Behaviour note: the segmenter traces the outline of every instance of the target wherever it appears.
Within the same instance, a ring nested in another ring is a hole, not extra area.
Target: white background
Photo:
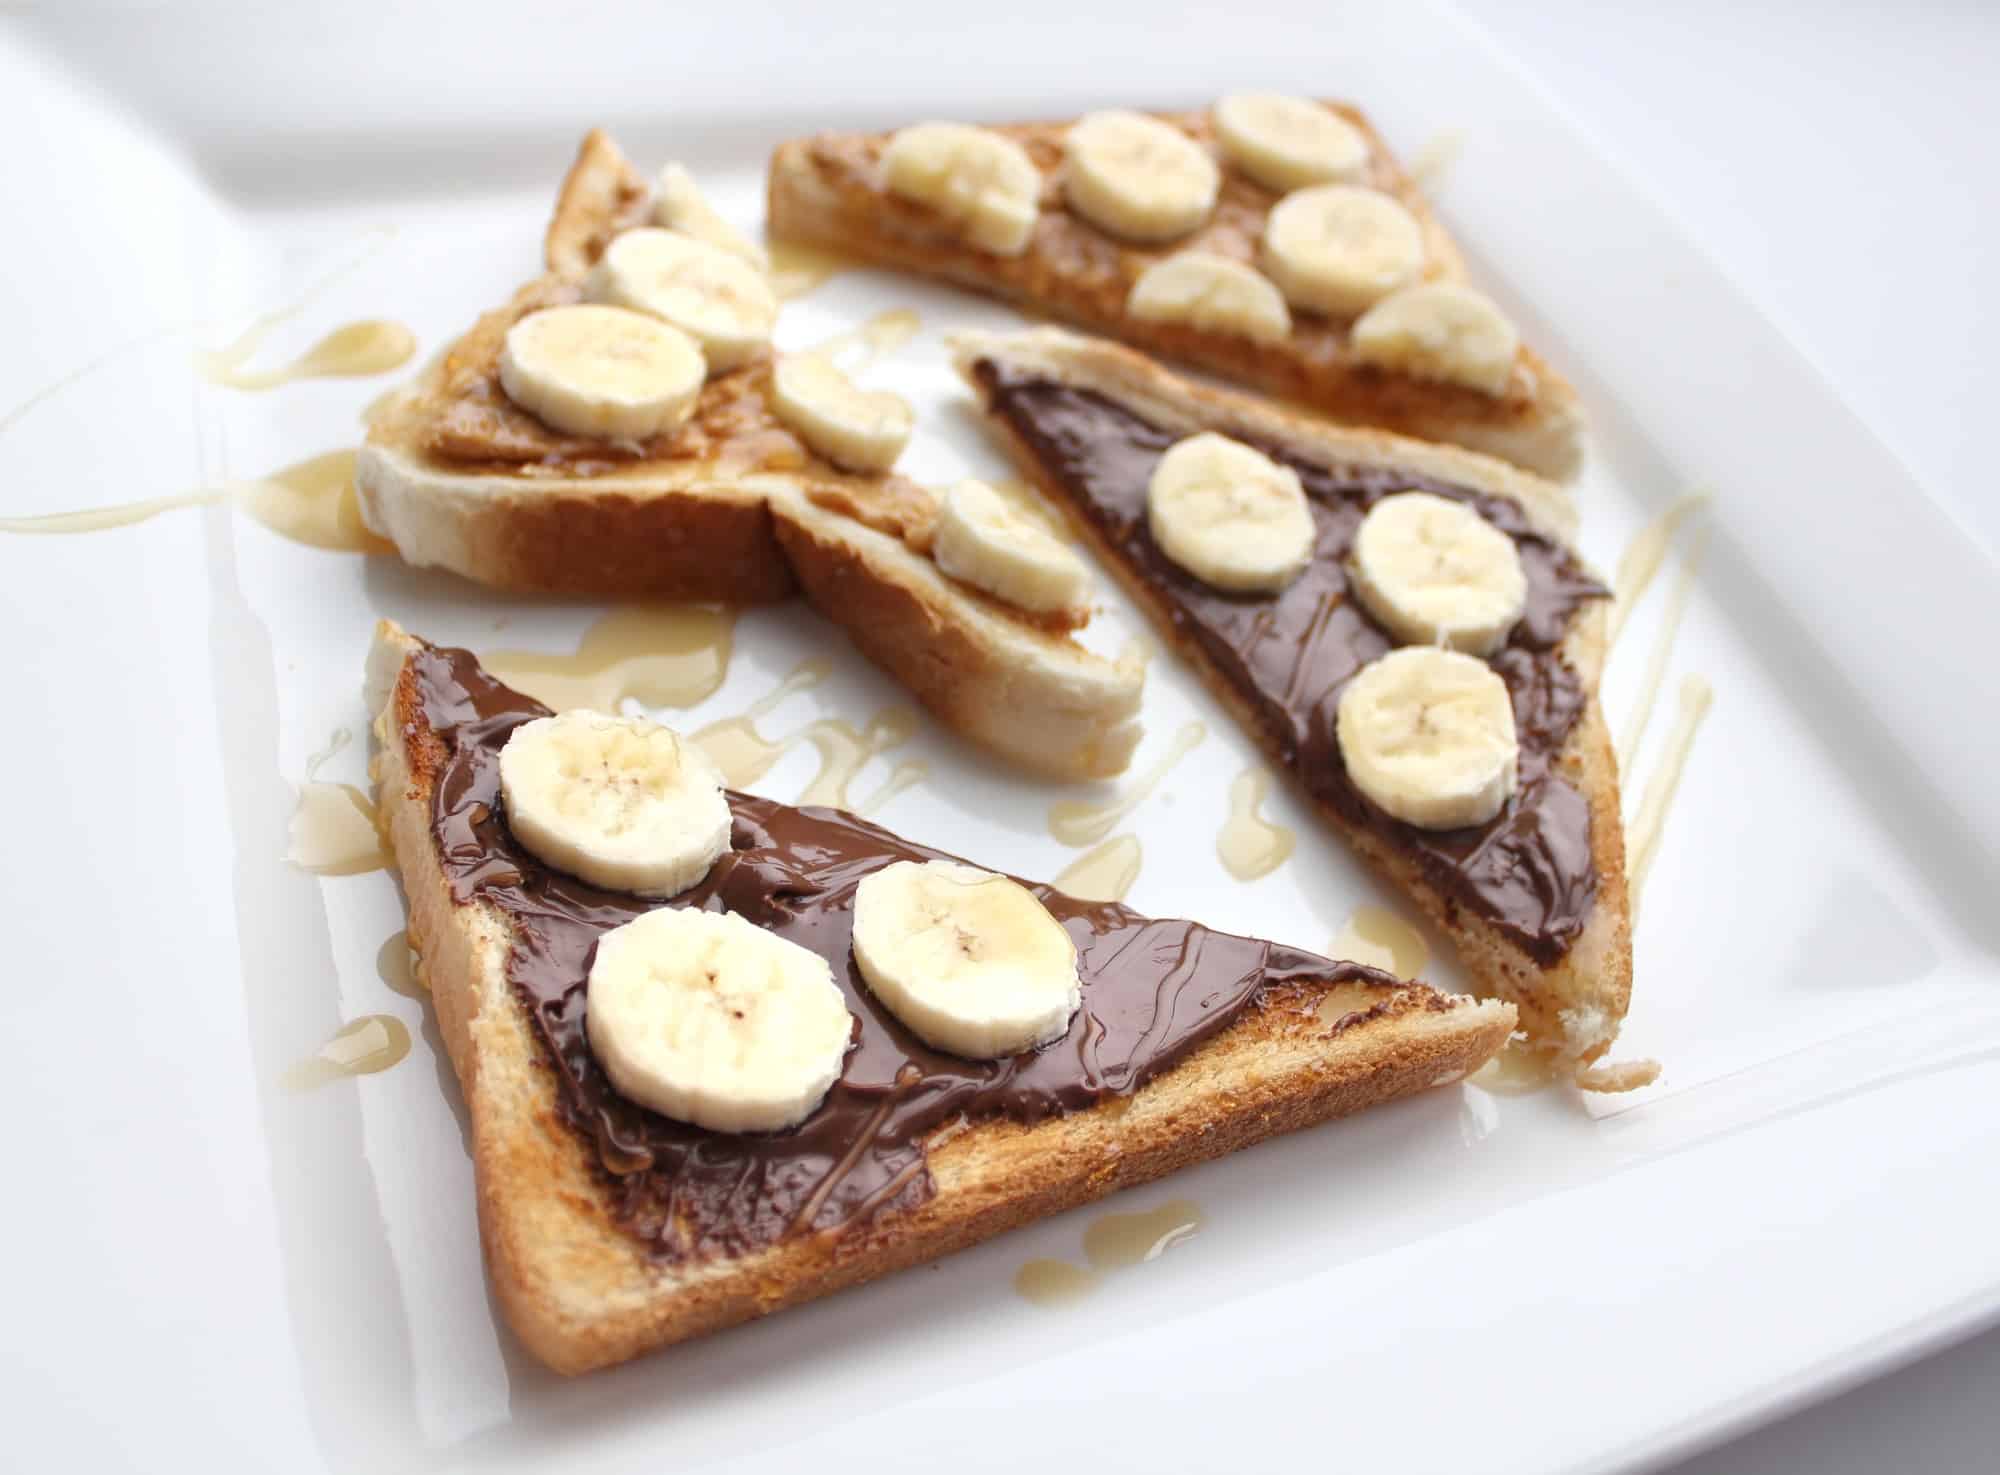
[[[1892,5],[1683,3],[1651,12],[1573,0],[1465,0],[1465,9],[1539,78],[1605,151],[1649,185],[1818,366],[1884,441],[1991,548],[2000,546],[2000,502],[1991,455],[1979,455],[2000,401],[2000,290],[1995,271],[2000,215],[1993,147],[2000,138],[2000,7],[1989,3]],[[2000,1331],[1995,1331],[1676,1467],[1676,1475],[1721,1475],[1796,1469],[1837,1475],[1989,1469],[2000,1439]]]

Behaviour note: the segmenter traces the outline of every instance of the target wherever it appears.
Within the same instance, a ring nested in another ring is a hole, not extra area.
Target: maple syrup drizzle
[[[353,785],[319,781],[316,776],[321,766],[350,743],[352,733],[344,727],[335,730],[326,747],[308,758],[306,780],[300,785],[296,806],[290,821],[286,861],[301,869],[320,876],[345,876],[368,873],[392,865],[381,832],[377,808],[368,795]]]
[[[1267,820],[1257,811],[1271,788],[1271,773],[1265,769],[1254,766],[1241,772],[1231,785],[1229,811],[1217,841],[1218,856],[1227,871],[1238,881],[1253,881],[1273,872],[1292,854],[1297,838],[1289,827]]]
[[[1081,900],[1107,902],[1124,901],[1139,876],[1143,861],[1143,847],[1137,835],[1123,834],[1105,841],[1087,852],[1059,873],[1051,883],[1057,890]]]
[[[415,353],[417,339],[403,324],[381,319],[358,320],[335,328],[294,360],[275,369],[255,370],[248,367],[269,331],[294,313],[296,309],[258,319],[245,333],[223,348],[196,353],[197,371],[211,384],[244,391],[264,391],[302,380],[344,377],[364,377],[388,372],[405,364]]]
[[[1153,1261],[1195,1236],[1206,1222],[1203,1212],[1194,1201],[1181,1199],[1145,1211],[1100,1214],[1084,1231],[1083,1246],[1089,1268],[1059,1259],[1035,1259],[1020,1266],[1013,1281],[1016,1293],[1034,1305],[1052,1307],[1074,1303],[1098,1289],[1107,1275]]]
[[[1180,729],[1167,753],[1148,771],[1110,801],[1063,800],[1051,806],[1048,817],[1049,832],[1061,843],[1079,847],[1093,844],[1105,838],[1113,828],[1151,794],[1167,773],[1206,737],[1206,729],[1200,721],[1190,721]]]
[[[921,327],[921,316],[911,308],[893,308],[877,313],[856,327],[837,334],[813,346],[809,351],[839,362],[845,372],[856,373],[907,342]]]
[[[822,247],[789,241],[768,242],[769,277],[773,291],[783,301],[793,300],[808,294],[856,264],[849,258]]]
[[[1606,652],[1614,645],[1633,611],[1643,598],[1656,575],[1675,534],[1686,518],[1709,500],[1707,492],[1696,492],[1681,496],[1634,536],[1620,557],[1614,580],[1614,595],[1607,626]]]
[[[718,606],[653,605],[616,609],[599,618],[583,633],[574,652],[566,655],[511,649],[482,654],[480,660],[496,677],[557,711],[584,708],[614,713],[627,696],[647,707],[690,707],[710,696],[725,679],[732,654],[735,612]]]
[[[1682,680],[1676,723],[1663,754],[1648,783],[1637,812],[1627,832],[1630,905],[1636,923],[1642,893],[1661,840],[1668,814],[1679,788],[1688,759],[1701,725],[1713,704],[1713,689],[1707,679],[1691,674]]]
[[[382,982],[394,992],[405,997],[420,1000],[427,998],[429,993],[427,982],[413,944],[406,931],[399,931],[384,942],[378,951],[376,962],[377,973]]]
[[[1706,541],[1706,532],[1705,528],[1695,533],[1683,558],[1635,700],[1632,716],[1615,749],[1621,774],[1629,772],[1648,728],[1694,585],[1697,571]]]

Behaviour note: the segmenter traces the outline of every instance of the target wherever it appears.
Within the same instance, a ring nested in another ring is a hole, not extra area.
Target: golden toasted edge
[[[607,131],[595,128],[586,135],[560,189],[557,202],[544,237],[545,262],[550,271],[565,275],[581,275],[601,256],[610,239],[621,230],[646,222],[650,215],[652,190],[648,181],[634,168]]]
[[[995,274],[988,254],[931,233],[911,237],[883,211],[858,211],[821,180],[809,157],[815,142],[844,135],[789,140],[774,151],[767,173],[767,230],[776,238],[808,241],[865,260],[945,280],[1016,303],[1040,316],[1059,318],[1345,421],[1391,425],[1407,435],[1454,443],[1497,457],[1559,482],[1574,479],[1584,463],[1585,421],[1576,391],[1553,366],[1525,345],[1520,355],[1531,398],[1511,408],[1459,388],[1400,376],[1393,410],[1376,400],[1365,406],[1341,390],[1353,380],[1329,372],[1287,343],[1264,343],[1169,322],[1132,319],[1121,302],[1079,305],[1023,291]],[[1416,215],[1443,280],[1464,279],[1463,254],[1365,116],[1344,110],[1367,133],[1372,151],[1389,163],[1400,185],[1398,197]]]
[[[1465,911],[1428,881],[1415,861],[1371,830],[1346,822],[1331,804],[1311,799],[1293,777],[1294,789],[1367,860],[1405,892],[1433,924],[1452,940],[1470,974],[1486,989],[1516,1004],[1529,1042],[1577,1070],[1601,1058],[1615,1037],[1629,1007],[1631,982],[1630,910],[1616,760],[1596,692],[1604,655],[1607,612],[1601,602],[1580,613],[1560,650],[1591,696],[1558,761],[1590,805],[1592,854],[1600,885],[1592,916],[1562,960],[1551,968],[1536,963],[1489,923]],[[1050,375],[1067,384],[1103,394],[1166,426],[1231,429],[1313,456],[1428,475],[1512,500],[1522,507],[1538,530],[1573,550],[1574,508],[1562,489],[1490,457],[1378,432],[1336,427],[1229,391],[1189,383],[1125,348],[1055,328],[1014,334],[959,334],[953,341],[955,361],[983,406],[986,395],[973,366],[987,359]],[[1067,516],[1073,529],[1267,755],[1278,769],[1289,773],[1276,740],[1266,732],[1253,707],[1192,638],[1176,637],[1167,603],[1075,509],[1061,483],[1001,417],[988,412],[987,423],[1016,463]]]
[[[444,749],[425,719],[408,659],[419,643],[385,620],[370,652],[368,685],[378,747],[373,763],[380,809],[410,906],[410,931],[470,1113],[481,1242],[501,1308],[529,1350],[558,1372],[580,1373],[809,1300],[972,1244],[1007,1229],[1268,1137],[1461,1078],[1489,1058],[1515,1027],[1515,1011],[1503,1004],[1440,997],[1421,985],[1344,985],[1355,1008],[1330,1025],[1317,1017],[1327,991],[1277,994],[1135,1096],[1029,1126],[994,1120],[943,1130],[929,1161],[938,1192],[926,1204],[834,1236],[800,1236],[743,1256],[669,1265],[653,1260],[609,1217],[597,1168],[583,1143],[558,1116],[554,1084],[504,974],[510,931],[503,914],[483,903],[455,904],[436,851],[429,816]]]
[[[1124,771],[1142,733],[1139,711],[1144,679],[1142,664],[1114,662],[1086,649],[1068,635],[1043,629],[943,575],[934,563],[897,540],[826,508],[791,488],[774,488],[769,501],[779,542],[807,599],[827,618],[840,626],[873,663],[893,676],[946,725],[1027,769],[1064,779],[1106,778]]]

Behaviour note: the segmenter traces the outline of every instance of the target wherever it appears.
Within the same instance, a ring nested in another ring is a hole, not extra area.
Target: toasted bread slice
[[[1575,513],[1563,489],[1489,457],[1378,432],[1336,427],[1241,394],[1192,384],[1126,348],[1053,328],[1016,334],[963,334],[953,342],[956,359],[1001,442],[1179,651],[1334,828],[1449,936],[1480,987],[1515,1002],[1530,1040],[1574,1071],[1603,1055],[1627,1013],[1631,977],[1630,926],[1615,759],[1596,694],[1604,647],[1605,593],[1570,546]],[[1528,780],[1491,824],[1472,831],[1425,832],[1382,815],[1348,784],[1329,730],[1334,700],[1346,677],[1393,643],[1346,595],[1344,538],[1328,517],[1343,502],[1356,514],[1372,497],[1414,485],[1480,501],[1488,518],[1503,515],[1529,569],[1531,593],[1551,581],[1566,589],[1553,629],[1537,632],[1527,618],[1493,659],[1514,692],[1517,714],[1533,710],[1537,692],[1563,685],[1567,731],[1551,736],[1545,784]],[[1306,477],[1321,533],[1311,575],[1277,596],[1220,598],[1154,552],[1143,511],[1147,479],[1166,444],[1205,429],[1253,443],[1326,481]],[[1075,392],[1087,412],[1064,421],[1057,439],[1081,460],[1066,468],[1053,439],[1037,435],[1002,391],[1003,381]],[[1279,659],[1293,661],[1285,680],[1259,679],[1247,661],[1230,665],[1227,634],[1203,624],[1262,620],[1256,629],[1299,632]],[[1098,482],[1076,468],[1109,451],[1120,427],[1140,427],[1151,443],[1120,452]],[[1309,648],[1325,685],[1301,690]],[[1566,832],[1536,850],[1543,825]],[[1479,867],[1477,885],[1459,879]]]
[[[590,134],[565,184],[546,241],[551,270],[480,321],[376,412],[356,464],[362,519],[414,565],[440,567],[504,590],[744,604],[780,600],[800,591],[947,725],[1015,763],[1059,777],[1106,777],[1124,769],[1138,740],[1143,667],[1104,660],[1059,628],[942,575],[929,555],[938,497],[905,477],[849,474],[815,455],[780,422],[769,405],[769,358],[710,378],[688,423],[642,444],[588,440],[555,432],[506,399],[497,371],[506,331],[528,312],[580,299],[582,275],[619,230],[650,220],[651,190],[604,133]]]
[[[1520,348],[1510,380],[1498,395],[1386,371],[1356,361],[1348,346],[1351,321],[1299,311],[1288,336],[1274,343],[1130,315],[1125,308],[1132,285],[1148,266],[1179,251],[1200,250],[1255,264],[1265,220],[1281,196],[1230,165],[1216,143],[1212,114],[1202,111],[1157,114],[1214,153],[1223,169],[1219,200],[1206,223],[1184,238],[1153,246],[1120,240],[1064,207],[1061,178],[1065,122],[1004,125],[994,130],[1021,143],[1044,175],[1040,215],[1025,254],[1004,258],[970,246],[940,213],[889,192],[882,160],[890,133],[826,133],[786,142],[774,154],[768,172],[768,229],[774,237],[812,242],[873,262],[946,279],[1012,301],[1031,314],[1064,320],[1228,378],[1337,419],[1475,448],[1559,480],[1576,474],[1582,459],[1583,419],[1574,389],[1530,348]],[[1427,258],[1425,280],[1464,281],[1467,274],[1459,251],[1415,185],[1359,110],[1333,101],[1325,104],[1364,135],[1370,152],[1362,184],[1388,193],[1408,208],[1423,230]]]
[[[646,905],[537,870],[478,788],[512,724],[544,709],[492,682],[465,653],[433,650],[386,622],[378,628],[368,666],[380,811],[409,901],[410,928],[469,1109],[482,1244],[501,1307],[527,1346],[556,1371],[582,1373],[926,1261],[1026,1222],[1264,1138],[1460,1078],[1492,1055],[1516,1023],[1511,1006],[1447,995],[1348,964],[1181,924],[1151,924],[1118,904],[1082,904],[1038,888],[1089,958],[1092,936],[1115,937],[1104,973],[1086,961],[1078,1043],[988,1067],[956,1061],[958,1072],[1020,1079],[1048,1058],[1058,1071],[1100,1066],[1098,1022],[1124,1009],[1126,1032],[1151,1041],[1181,1030],[1187,1046],[1158,1069],[1092,1087],[1091,1104],[1023,1117],[976,1110],[936,1122],[899,1148],[910,1157],[886,1189],[858,1202],[817,1187],[795,1219],[774,1222],[775,1207],[814,1173],[827,1185],[879,1147],[880,1114],[866,1115],[851,1144],[815,1137],[819,1165],[790,1163],[748,1194],[727,1156],[733,1151],[785,1154],[784,1135],[743,1148],[616,1101],[626,1124],[700,1136],[684,1180],[627,1158],[583,1126],[573,1082],[595,1063],[550,1053],[550,1003],[530,1009],[527,973],[550,966],[544,918],[561,905],[558,886],[585,897],[559,951],[581,970],[594,934]],[[866,997],[845,955],[850,889],[879,845],[882,861],[936,854],[833,810],[801,810],[735,795],[740,874],[773,871],[783,888],[777,926],[830,959],[863,1029],[844,1076],[869,1051],[923,1051]],[[842,879],[822,894],[801,887],[789,863],[814,864],[809,845],[771,859],[765,829],[783,821],[843,835]],[[1227,958],[1227,1012],[1192,1008],[1213,957]],[[1169,927],[1184,947],[1127,946],[1125,928]],[[695,1172],[716,1170],[726,1189],[702,1221]],[[562,1010],[584,986],[557,974]],[[730,1230],[763,1219],[767,1233],[729,1240]],[[508,902],[509,886],[530,890],[528,903]],[[645,1205],[670,1206],[648,1221]]]

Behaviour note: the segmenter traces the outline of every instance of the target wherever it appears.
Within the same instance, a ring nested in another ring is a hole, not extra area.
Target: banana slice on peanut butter
[[[1391,293],[1418,279],[1426,260],[1423,232],[1415,217],[1396,200],[1378,191],[1346,185],[1321,185],[1295,191],[1277,203],[1267,218],[1262,243],[1263,268],[1295,307],[1339,317],[1354,317]]]
[[[1221,98],[1212,111],[1218,137],[1230,161],[1264,186],[1283,192],[1319,184],[1357,181],[1366,170],[1369,150],[1364,134],[1324,105],[1306,98],[1266,93],[1235,93]]]
[[[1067,130],[1064,193],[1071,210],[1112,234],[1140,242],[1168,241],[1186,235],[1204,223],[1214,207],[1220,185],[1220,169],[1207,150],[1173,125],[1142,114],[1119,109],[1089,114]]]
[[[507,397],[554,429],[575,435],[613,439],[643,439],[671,429],[689,418],[707,373],[701,351],[686,334],[647,315],[612,306],[579,304],[547,308],[524,316],[506,333],[498,369]]]
[[[718,373],[741,365],[767,349],[780,305],[765,276],[728,251],[673,230],[643,226],[617,235],[592,270],[585,288],[591,300],[647,313],[678,329],[699,343],[711,372]]]

